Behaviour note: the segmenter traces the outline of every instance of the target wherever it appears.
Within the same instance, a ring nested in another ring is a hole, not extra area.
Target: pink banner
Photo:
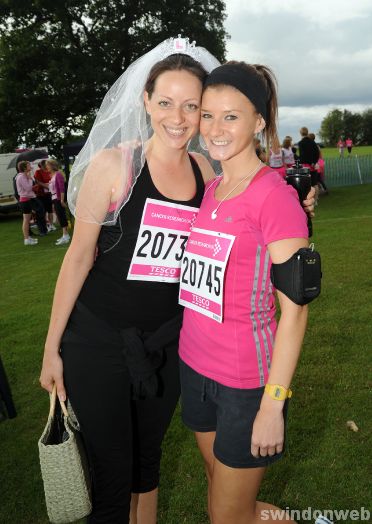
[[[168,229],[183,231],[189,231],[193,225],[197,217],[197,212],[190,210],[175,208],[151,203],[147,203],[147,207],[145,215],[143,218],[143,224],[145,225],[158,227]]]
[[[187,248],[187,252],[206,257],[213,260],[224,261],[231,245],[231,239],[209,234],[208,235],[199,232],[193,231],[191,236],[188,241]]]

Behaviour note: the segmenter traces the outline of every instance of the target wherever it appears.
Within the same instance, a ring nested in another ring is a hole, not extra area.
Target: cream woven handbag
[[[90,480],[86,458],[80,435],[67,410],[64,402],[60,402],[62,413],[56,413],[56,387],[54,386],[50,399],[50,410],[46,426],[38,442],[41,471],[43,480],[47,510],[50,521],[56,524],[63,524],[73,522],[83,518],[91,512]]]

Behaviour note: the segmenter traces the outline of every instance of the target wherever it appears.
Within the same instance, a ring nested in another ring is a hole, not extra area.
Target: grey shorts
[[[249,389],[239,389],[225,386],[196,372],[180,359],[181,391],[182,419],[185,425],[195,432],[216,432],[214,444],[214,455],[224,465],[234,468],[244,468],[265,467],[282,457],[284,451],[273,456],[255,458],[251,453],[251,440],[253,423],[259,409],[264,387]],[[288,407],[288,398],[284,406],[283,412],[285,427]]]

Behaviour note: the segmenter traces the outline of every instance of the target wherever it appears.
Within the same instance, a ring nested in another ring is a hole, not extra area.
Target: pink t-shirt
[[[347,139],[346,142],[346,146],[348,147],[352,147],[353,143],[352,139]]]
[[[274,290],[270,280],[270,272],[271,262],[267,246],[270,242],[290,238],[308,238],[306,215],[300,205],[296,191],[284,181],[280,174],[265,166],[242,194],[224,201],[219,208],[216,219],[212,221],[211,214],[219,202],[213,197],[218,180],[213,181],[207,185],[205,195],[194,227],[230,234],[235,236],[225,275],[224,290],[223,322],[219,323],[196,311],[186,308],[180,338],[180,358],[196,371],[226,386],[237,388],[253,388],[262,386],[266,383],[271,362],[274,339],[276,330]]]
[[[18,173],[16,180],[16,185],[19,196],[21,202],[27,201],[36,197],[36,196],[32,188],[34,183],[31,177],[30,177],[24,173]]]

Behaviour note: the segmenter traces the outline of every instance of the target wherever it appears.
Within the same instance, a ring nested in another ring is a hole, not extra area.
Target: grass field
[[[353,147],[352,151],[352,155],[356,155],[360,156],[367,155],[372,155],[372,146],[360,146],[358,147]],[[338,158],[339,156],[339,152],[337,148],[323,148],[321,149],[323,157],[323,158],[327,159],[328,158]],[[344,151],[344,156],[345,158],[349,155],[346,149]]]
[[[372,183],[370,185],[340,188],[321,198],[314,221],[314,240],[323,260],[323,290],[320,298],[310,306],[309,325],[300,362],[293,385],[294,394],[290,408],[287,457],[270,469],[262,487],[260,498],[290,509],[359,509],[370,505],[370,475],[369,462],[371,447],[371,376],[370,371],[372,328],[372,264],[371,260],[372,220]],[[0,423],[0,524],[47,524],[38,460],[37,440],[45,424],[48,408],[48,397],[38,386],[39,369],[55,280],[66,248],[53,246],[59,232],[41,239],[38,246],[24,247],[21,240],[21,222],[19,216],[0,217],[2,248],[0,255],[1,295],[1,355],[8,374],[18,412],[18,418]],[[205,507],[206,485],[198,452],[191,433],[182,426],[177,412],[167,436],[163,454],[159,515],[159,524],[207,524]],[[355,434],[346,428],[347,420],[354,420],[360,429]]]

